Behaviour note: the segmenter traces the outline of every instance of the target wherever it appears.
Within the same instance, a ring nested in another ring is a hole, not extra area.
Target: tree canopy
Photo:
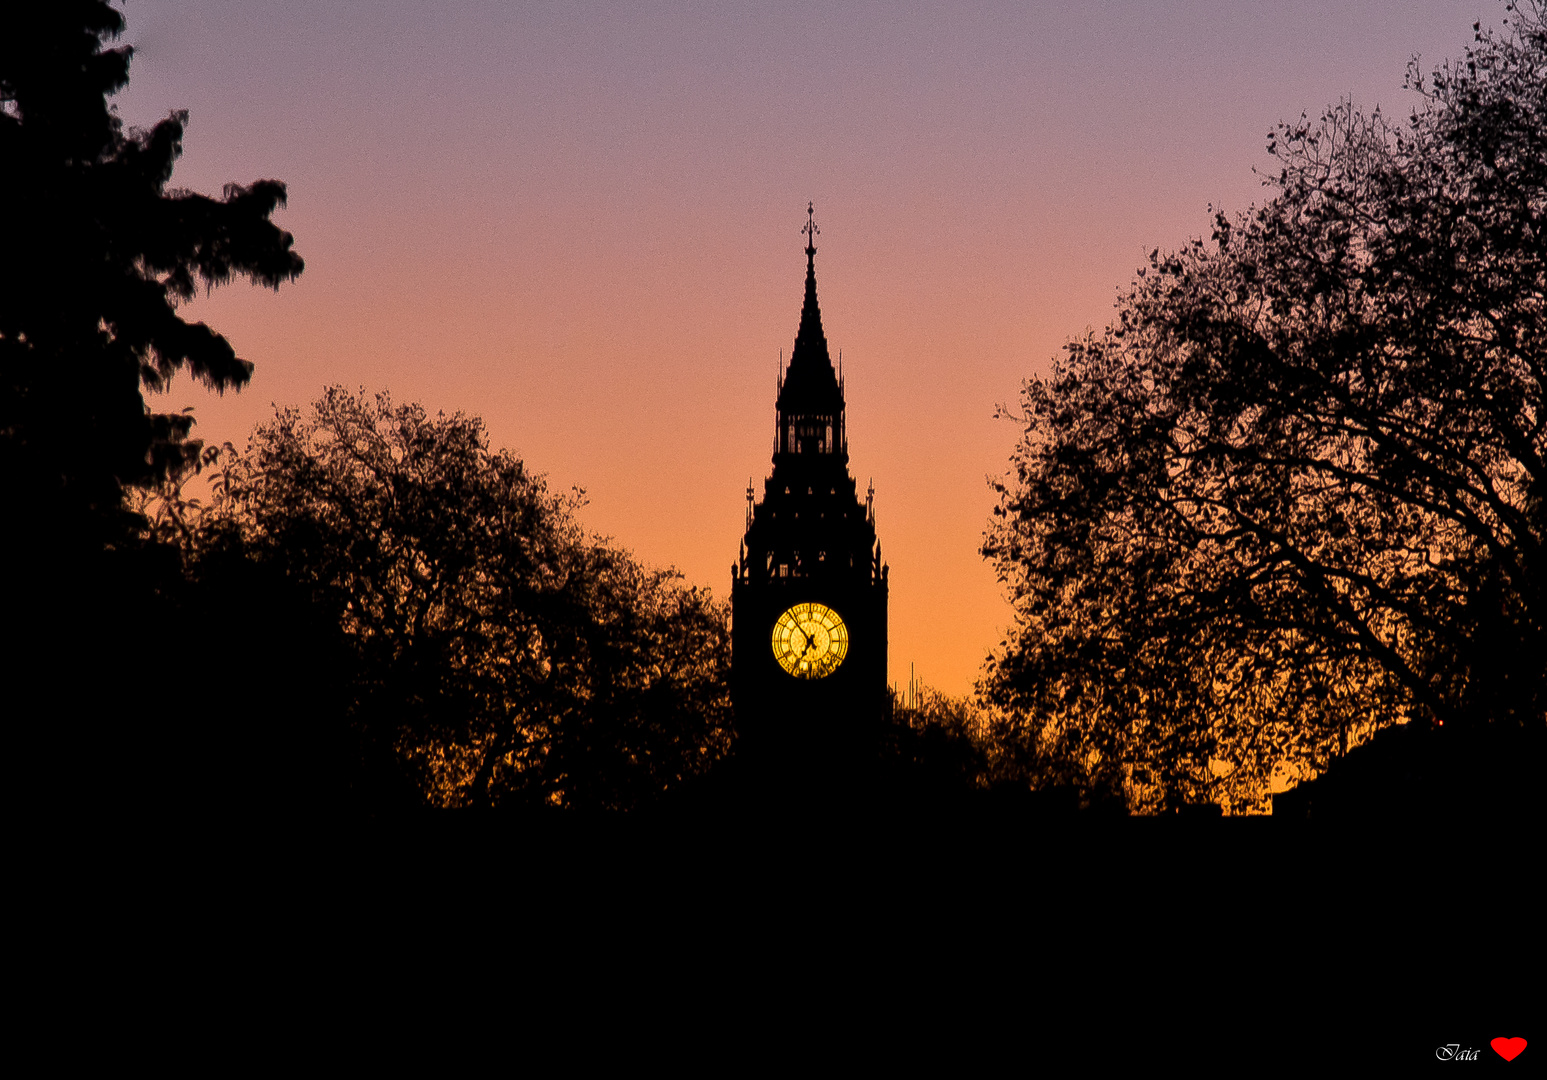
[[[290,237],[269,219],[285,201],[285,184],[272,180],[227,185],[220,199],[167,187],[181,150],[187,112],[177,110],[147,130],[125,129],[107,99],[126,84],[133,49],[103,47],[123,29],[123,16],[101,0],[61,0],[10,6],[0,20],[0,200],[9,208],[0,265],[0,476],[7,505],[25,508],[25,522],[48,545],[121,543],[135,528],[122,512],[123,486],[153,481],[198,451],[189,438],[191,416],[150,412],[142,396],[184,369],[214,390],[240,389],[253,369],[219,333],[180,317],[176,308],[197,291],[242,276],[275,289],[304,269]]]
[[[339,644],[342,669],[311,675],[330,687],[297,688],[303,699],[321,694],[345,717],[352,783],[392,787],[417,802],[443,806],[492,805],[628,808],[681,786],[726,753],[730,739],[727,613],[704,592],[684,586],[675,571],[650,570],[581,529],[574,518],[580,495],[556,496],[510,452],[490,450],[481,420],[458,413],[450,417],[333,387],[307,413],[287,408],[256,429],[246,450],[205,454],[215,482],[215,500],[205,513],[169,494],[153,517],[166,538],[186,545],[192,579],[210,592],[228,589],[233,572],[274,582],[325,626]],[[324,753],[330,704],[310,731],[298,731],[288,753]]]
[[[182,767],[195,747],[209,746],[213,727],[190,731],[182,719],[205,703],[186,687],[174,692],[163,674],[176,665],[218,665],[230,676],[252,651],[219,635],[191,633],[174,550],[145,541],[144,519],[129,510],[126,495],[189,467],[199,456],[190,414],[152,412],[144,396],[184,370],[217,392],[244,386],[253,370],[216,331],[179,315],[181,303],[238,275],[274,288],[303,270],[289,235],[269,220],[285,198],[285,185],[273,180],[227,186],[218,199],[168,187],[188,116],[177,110],[147,130],[126,129],[108,99],[127,82],[132,49],[106,45],[123,30],[123,16],[102,0],[52,0],[0,7],[0,201],[7,209],[0,230],[0,501],[6,509],[0,545],[8,570],[0,595],[11,635],[8,729],[41,805],[66,804],[171,797],[195,775]],[[61,763],[59,781],[43,763]]]
[[[1512,6],[1503,33],[1480,28],[1464,57],[1426,76],[1414,65],[1407,79],[1419,102],[1405,124],[1345,104],[1271,132],[1274,197],[1235,219],[1219,213],[1210,239],[1152,257],[1106,331],[1071,343],[1051,374],[1024,385],[1022,438],[983,549],[1010,588],[1018,620],[982,685],[989,698],[1018,716],[1022,742],[1059,751],[1077,773],[1116,769],[1139,803],[1252,802],[1285,770],[1305,776],[1376,728],[1390,723],[1542,725],[1547,702],[1544,592],[1547,490],[1547,33],[1535,6]]]

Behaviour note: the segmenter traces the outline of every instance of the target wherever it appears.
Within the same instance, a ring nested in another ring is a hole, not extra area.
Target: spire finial
[[[808,204],[808,224],[802,227],[802,233],[808,235],[808,243],[805,250],[808,255],[808,263],[813,259],[815,251],[814,242],[815,236],[819,234],[819,230],[814,221],[814,201]]]

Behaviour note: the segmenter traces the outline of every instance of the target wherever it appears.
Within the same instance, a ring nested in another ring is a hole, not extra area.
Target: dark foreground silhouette
[[[1543,647],[1540,230],[1517,225],[1543,187],[1539,69],[1547,34],[1532,16],[1503,39],[1480,35],[1472,60],[1425,93],[1423,141],[1399,146],[1343,109],[1325,132],[1376,140],[1342,164],[1381,163],[1379,177],[1428,176],[1437,191],[1397,184],[1416,246],[1390,249],[1402,274],[1374,273],[1357,243],[1330,283],[1380,317],[1351,338],[1316,305],[1248,334],[1236,296],[1269,290],[1299,304],[1320,241],[1274,223],[1327,193],[1305,186],[1317,130],[1286,130],[1289,188],[1253,223],[1218,222],[1217,249],[1159,259],[1108,341],[1077,346],[1062,376],[1027,399],[1031,417],[1065,442],[1027,442],[990,553],[1026,588],[1022,623],[989,682],[1020,727],[992,769],[962,730],[892,713],[861,746],[834,746],[819,727],[775,765],[751,752],[727,705],[728,634],[715,601],[583,534],[522,462],[488,447],[477,421],[329,390],[311,417],[284,409],[245,455],[215,456],[189,438],[190,418],[148,413],[143,395],[183,369],[218,389],[241,387],[251,370],[216,333],[178,318],[178,301],[239,275],[275,287],[302,271],[289,237],[269,220],[285,188],[265,180],[212,199],[166,188],[183,137],[180,113],[143,132],[124,131],[106,102],[127,76],[129,51],[106,49],[123,18],[102,3],[33,6],[0,37],[0,185],[24,214],[0,263],[0,503],[6,725],[22,804],[83,819],[153,810],[183,821],[419,820],[439,806],[453,829],[477,818],[549,829],[578,820],[700,823],[864,819],[1000,823],[1011,831],[1124,819],[1123,768],[1147,769],[1158,813],[1114,828],[1259,829],[1213,809],[1216,759],[1249,787],[1287,755],[1329,771],[1280,801],[1273,822],[1515,826],[1541,812]],[[1089,544],[1104,570],[1084,612],[1057,603]],[[206,516],[177,503],[181,478],[216,468],[223,494]],[[1478,168],[1475,141],[1518,148],[1484,188],[1440,182]],[[1177,401],[1221,431],[1174,461]],[[1236,526],[1188,516],[1222,483],[1253,542],[1242,549]],[[1343,393],[1363,361],[1398,364],[1404,383],[1367,382],[1368,401]],[[1482,311],[1511,310],[1520,330],[1505,344],[1472,341]],[[1456,190],[1500,229],[1442,231]],[[1086,529],[1136,507],[1164,510],[1161,531]],[[1348,753],[1350,717],[1410,718]],[[1334,476],[1332,502],[1296,495],[1304,468]],[[1161,555],[1104,544],[1106,535],[1171,537]],[[1431,266],[1427,236],[1472,246]],[[1462,540],[1425,561],[1403,555],[1448,535]],[[1189,475],[1197,484],[1168,505],[1149,496]],[[1383,286],[1395,279],[1443,284],[1413,296]],[[1414,320],[1406,303],[1466,301]],[[1488,125],[1462,123],[1479,101],[1497,106]],[[1359,600],[1366,593],[1405,613],[1394,622]],[[1155,383],[1145,372],[1169,379],[1170,396],[1126,393]],[[1491,266],[1478,296],[1464,267]],[[1279,535],[1286,507],[1296,538]]]
[[[1170,814],[1131,817],[1122,799],[1067,784],[1037,784],[1027,777],[986,780],[981,746],[944,724],[920,725],[904,708],[877,720],[865,745],[839,746],[818,741],[776,761],[760,760],[732,737],[725,753],[698,773],[639,793],[627,811],[590,800],[516,799],[458,810],[430,809],[417,774],[379,732],[402,730],[358,722],[360,681],[373,677],[331,613],[281,570],[236,555],[208,562],[195,586],[166,552],[153,548],[77,563],[50,576],[13,580],[11,596],[28,602],[7,611],[8,719],[25,803],[71,816],[153,812],[186,822],[439,822],[438,829],[723,828],[865,820],[1040,837],[1070,829],[1200,830],[1232,835],[1293,827],[1332,837],[1343,825],[1404,831],[1415,838],[1445,829],[1540,830],[1547,798],[1547,739],[1535,728],[1483,724],[1440,728],[1415,723],[1386,729],[1332,764],[1322,776],[1274,799],[1272,816],[1221,818],[1218,807],[1190,805]],[[585,739],[613,740],[617,732],[582,722],[567,737],[570,768],[594,767],[591,790],[618,790],[602,770],[633,768],[605,745],[588,749]],[[199,628],[170,634],[148,633],[146,626]]]

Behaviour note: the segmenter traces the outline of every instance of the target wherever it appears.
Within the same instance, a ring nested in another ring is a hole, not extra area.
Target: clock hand
[[[817,649],[816,640],[812,635],[806,634],[807,646],[806,653],[814,651],[821,652]]]

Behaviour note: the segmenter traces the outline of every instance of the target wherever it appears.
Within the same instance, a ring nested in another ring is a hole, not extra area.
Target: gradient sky
[[[307,271],[277,294],[236,283],[188,306],[257,365],[249,388],[221,399],[181,380],[154,408],[194,406],[201,438],[239,443],[276,405],[305,405],[333,382],[485,417],[493,443],[516,451],[556,489],[586,488],[584,522],[651,564],[673,565],[723,598],[742,531],[746,483],[769,472],[777,360],[793,344],[803,288],[805,203],[817,204],[818,283],[828,341],[845,359],[852,473],[876,484],[877,525],[891,573],[891,672],[966,693],[1011,617],[1001,589],[977,550],[1018,430],[992,415],[1073,336],[1103,325],[1146,254],[1208,233],[1210,204],[1236,212],[1262,200],[1268,129],[1345,97],[1404,116],[1414,105],[1401,80],[1413,54],[1428,68],[1463,51],[1475,20],[1496,24],[1504,10],[1497,0],[1098,0],[1009,4],[572,4],[125,0],[132,82],[116,101],[126,123],[146,125],[181,107],[192,113],[174,185],[216,194],[224,183],[272,176],[289,184],[290,204],[276,219],[294,234]]]

